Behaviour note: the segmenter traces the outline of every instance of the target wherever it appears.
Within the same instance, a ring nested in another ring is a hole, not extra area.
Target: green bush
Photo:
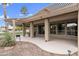
[[[3,47],[8,47],[13,46],[17,43],[14,42],[16,41],[12,39],[12,37],[11,33],[7,32],[5,32],[4,35],[4,39],[1,41],[0,46]]]

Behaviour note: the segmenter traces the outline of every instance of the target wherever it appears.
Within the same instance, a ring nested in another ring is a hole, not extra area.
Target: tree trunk
[[[3,4],[3,8],[4,16],[5,26],[5,30],[7,33],[8,29],[8,25],[7,20],[6,8],[6,4],[8,3],[3,3],[2,6]]]

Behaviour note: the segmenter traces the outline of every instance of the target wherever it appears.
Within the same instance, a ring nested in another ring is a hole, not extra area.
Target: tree
[[[16,26],[16,30],[22,30],[22,26]]]
[[[7,3],[2,3],[3,8],[3,12],[5,24],[5,30],[8,31],[8,25],[6,21],[7,19],[6,8]]]
[[[11,3],[2,3],[3,8],[3,12],[5,24],[5,28],[6,32],[8,31],[8,27],[7,16],[7,11],[6,10],[7,4],[11,5]]]
[[[21,13],[25,16],[27,14],[27,10],[26,6],[23,6],[21,9]],[[26,32],[26,30],[25,23],[21,24],[23,25],[23,36],[25,36]]]
[[[27,13],[27,9],[24,5],[21,9],[21,13],[24,15],[28,14]]]

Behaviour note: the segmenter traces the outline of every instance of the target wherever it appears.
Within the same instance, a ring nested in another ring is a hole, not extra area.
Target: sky
[[[7,4],[6,11],[7,9],[7,17],[10,18],[21,18],[31,16],[38,12],[42,9],[49,5],[49,3],[15,3],[11,4]],[[3,26],[4,26],[4,21],[2,21],[4,16],[3,15],[3,9],[1,3],[0,4],[0,27]],[[22,6],[26,6],[28,14],[26,16],[22,15],[20,11]]]

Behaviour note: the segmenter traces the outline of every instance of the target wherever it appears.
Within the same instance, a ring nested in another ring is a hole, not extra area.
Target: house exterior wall
[[[77,22],[77,20],[78,12],[76,12],[78,11],[74,12],[63,14],[58,16],[47,18],[49,20],[49,24],[52,24],[50,23],[55,24],[56,24],[60,22],[60,23],[64,23],[67,24],[67,22],[71,22],[69,23],[73,22]],[[50,39],[49,37],[50,41],[52,39],[53,41],[54,38],[61,39],[68,39],[77,40],[77,36],[69,35],[67,35],[67,33],[63,35],[57,34],[50,34],[49,32],[49,35]],[[43,20],[34,21],[33,23],[34,25],[43,24],[44,25],[44,29],[45,27],[44,20],[46,19],[41,19]],[[43,37],[45,33],[44,34],[40,34],[38,32],[36,36]],[[49,25],[49,27],[50,27],[50,26]],[[44,30],[45,32],[45,29]],[[66,30],[66,29],[65,28],[65,30]],[[50,31],[50,30],[49,29],[49,31]]]

